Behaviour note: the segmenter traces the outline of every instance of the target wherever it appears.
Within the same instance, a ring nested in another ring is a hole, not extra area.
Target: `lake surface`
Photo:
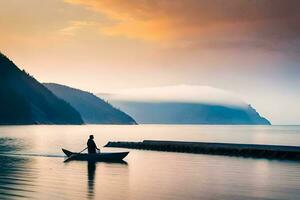
[[[161,125],[118,126],[102,125],[86,125],[84,126],[0,126],[0,199],[102,199],[127,200],[180,199],[184,200],[195,199],[209,200],[220,199],[230,200],[251,199],[279,199],[300,199],[300,162],[259,159],[253,159],[234,157],[148,151],[130,150],[130,154],[125,159],[127,163],[102,163],[90,164],[78,161],[63,163],[64,158],[61,148],[77,151],[84,149],[89,134],[94,134],[96,143],[101,147],[109,141],[140,141],[147,139],[197,141],[266,144],[294,145],[300,147],[300,126],[233,126]],[[101,151],[122,151],[125,149],[102,148]]]

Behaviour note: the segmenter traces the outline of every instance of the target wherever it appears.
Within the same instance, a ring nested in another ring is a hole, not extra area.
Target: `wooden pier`
[[[158,151],[177,152],[199,154],[223,155],[230,156],[237,156],[257,158],[278,159],[291,160],[295,160],[300,161],[300,146],[291,146],[271,145],[249,144],[223,143],[192,142],[170,141],[149,140],[145,140],[142,142],[108,142],[104,147],[113,147],[134,149],[149,150]]]

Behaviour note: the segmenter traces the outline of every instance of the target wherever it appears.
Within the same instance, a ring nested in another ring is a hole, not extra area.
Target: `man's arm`
[[[95,142],[93,140],[94,146],[97,150],[100,150],[97,146]]]

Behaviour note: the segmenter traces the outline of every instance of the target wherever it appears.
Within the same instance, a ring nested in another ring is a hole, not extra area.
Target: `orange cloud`
[[[213,23],[209,22],[211,17],[207,16],[210,12],[200,12],[195,8],[199,7],[198,2],[193,0],[181,1],[176,0],[172,1],[160,1],[156,0],[148,1],[130,0],[132,1],[116,0],[64,0],[69,3],[82,5],[90,9],[103,14],[113,21],[108,25],[100,28],[103,34],[115,36],[125,36],[131,38],[137,38],[147,40],[157,40],[155,41],[180,39],[185,36],[189,37],[194,36],[207,35],[211,34],[211,28],[214,32],[216,28],[215,24],[219,24],[220,22]],[[203,11],[206,9],[202,8]]]
[[[171,0],[151,0],[147,1],[135,0],[64,0],[69,3],[81,5],[87,8],[105,15],[110,20],[109,24],[102,25],[100,29],[103,34],[114,36],[124,36],[130,38],[136,38],[145,40],[164,41],[177,41],[207,45],[219,45],[223,46],[238,45],[247,45],[247,43],[258,46],[268,44],[274,44],[273,40],[282,41],[298,38],[300,31],[298,23],[300,19],[300,2],[296,0],[254,0],[250,1],[240,0]]]
[[[64,28],[59,31],[61,34],[71,36],[75,34],[75,32],[81,29],[88,27],[93,27],[99,25],[95,22],[83,21],[70,21],[68,26]]]
[[[144,5],[137,2],[136,0],[137,6],[136,4],[123,1],[111,1],[103,0],[105,1],[90,0],[86,1],[76,0],[66,0],[66,2],[74,4],[79,4],[84,6],[95,11],[100,12],[104,14],[112,21],[110,25],[103,26],[100,28],[101,32],[107,35],[114,36],[125,36],[129,38],[136,38],[148,40],[157,40],[166,39],[171,37],[175,37],[175,34],[171,31],[172,27],[172,20],[170,20],[168,16],[158,12],[153,13],[152,10],[156,7],[148,8]]]

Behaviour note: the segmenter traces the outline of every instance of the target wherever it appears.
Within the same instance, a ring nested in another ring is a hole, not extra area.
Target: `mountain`
[[[113,105],[120,108],[131,115],[136,119],[138,123],[143,124],[230,124],[234,125],[243,124],[253,125],[257,124],[268,125],[271,123],[268,120],[262,117],[250,106],[246,109],[222,106],[223,105],[213,105],[197,103],[177,103],[173,102],[165,103],[136,102],[116,102],[112,101]]]
[[[270,122],[265,118],[260,116],[260,114],[251,106],[245,103],[233,94],[229,92],[222,90],[205,86],[174,86],[155,88],[148,88],[123,91],[113,94],[100,94],[98,95],[130,115],[136,119],[138,123],[143,124],[216,124],[245,125],[270,125]]]
[[[1,111],[0,120],[0,124],[83,124],[80,114],[69,104],[56,96],[44,86],[23,70],[22,71],[10,60],[4,55],[0,53],[0,113]]]
[[[115,108],[114,107],[98,97],[88,92],[66,86],[53,83],[45,83],[44,85],[56,95],[61,98],[70,103],[73,107],[77,109],[81,115],[85,123],[92,124],[136,124],[135,120],[125,113]]]

